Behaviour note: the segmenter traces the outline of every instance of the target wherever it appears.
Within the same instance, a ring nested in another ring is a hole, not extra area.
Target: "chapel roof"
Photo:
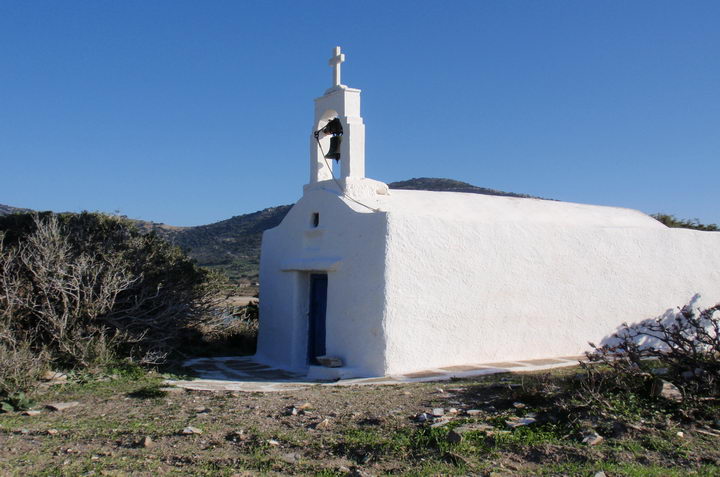
[[[383,209],[390,214],[434,217],[452,221],[463,221],[477,223],[505,223],[509,222],[528,223],[543,223],[576,226],[626,227],[665,228],[665,226],[651,217],[637,210],[625,208],[592,205],[531,198],[503,197],[470,193],[405,190],[394,189],[383,201]]]

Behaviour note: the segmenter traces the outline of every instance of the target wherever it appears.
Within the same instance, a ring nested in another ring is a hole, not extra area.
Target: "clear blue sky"
[[[331,84],[331,69],[326,63],[334,46],[341,45],[348,59],[343,65],[343,83],[363,90],[368,176],[388,182],[416,177],[447,177],[486,187],[570,201],[628,207],[720,224],[720,1],[333,1],[18,1],[0,0],[0,204],[57,211],[99,210],[177,225],[198,225],[297,200],[308,177],[308,141],[315,99]]]

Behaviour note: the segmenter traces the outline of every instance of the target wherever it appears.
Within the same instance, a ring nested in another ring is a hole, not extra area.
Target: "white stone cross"
[[[341,53],[341,47],[338,46],[334,48],[333,55],[334,55],[329,61],[329,65],[334,67],[333,70],[333,86],[337,86],[341,85],[341,63],[345,61],[345,55]]]

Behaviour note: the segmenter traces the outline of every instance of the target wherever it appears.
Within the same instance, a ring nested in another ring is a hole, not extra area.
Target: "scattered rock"
[[[293,464],[297,463],[301,456],[297,453],[286,453],[288,454],[283,454],[279,456],[279,459],[289,464]]]
[[[465,413],[470,416],[474,416],[479,415],[483,412],[482,411],[477,409],[472,409],[465,411]]]
[[[330,421],[326,418],[319,422],[314,425],[314,429],[319,430],[328,429],[332,426],[331,425]]]
[[[526,406],[527,405],[521,402],[514,402],[513,405],[516,409],[524,409]]]
[[[594,474],[594,477],[607,477],[604,471],[599,471]]]
[[[346,476],[349,477],[372,477],[372,474],[369,473],[355,466],[352,466]]]
[[[676,436],[680,438],[684,438],[684,432],[680,431],[679,430],[676,434]]]
[[[683,395],[677,387],[671,383],[665,380],[658,378],[656,378],[653,382],[652,388],[651,392],[653,396],[658,396],[671,401],[676,402],[681,402],[683,399]]]
[[[594,446],[602,442],[605,439],[595,431],[590,431],[582,434],[582,442],[590,446]]]
[[[47,408],[53,411],[61,411],[74,407],[78,406],[80,403],[76,401],[71,401],[73,402],[63,402],[51,403],[46,405]]]
[[[451,422],[451,418],[442,418],[434,420],[430,427],[433,428],[443,427],[444,426]]]
[[[445,412],[443,408],[433,408],[432,413],[432,415],[439,417],[440,416],[444,416]]]
[[[181,434],[186,435],[198,435],[203,433],[204,432],[200,429],[192,426],[188,426],[181,431]]]
[[[27,410],[23,412],[22,411],[22,415],[27,416],[36,416],[41,414],[43,412],[40,410]]]
[[[197,413],[206,413],[210,412],[210,409],[206,407],[202,406],[192,409]]]
[[[294,406],[290,406],[285,410],[285,415],[291,415],[293,416],[306,414],[310,414],[309,410],[311,407],[310,403],[305,403],[300,405]]]
[[[492,425],[481,423],[475,424],[469,424],[463,425],[449,431],[447,438],[449,442],[454,443],[458,443],[462,441],[464,435],[468,432],[475,431],[479,431],[488,433],[492,433],[495,429]]]
[[[485,432],[488,436],[496,432],[494,426],[487,424],[468,424],[466,425],[460,426],[452,430],[448,434],[448,441],[454,443],[458,443],[462,441],[464,435],[468,432],[474,431],[478,431]],[[508,433],[508,431],[501,431],[505,433]]]
[[[68,378],[66,374],[56,371],[46,371],[41,378],[44,381],[52,381],[58,383],[67,381]]]
[[[448,414],[457,414],[458,412],[459,411],[455,408],[451,408],[448,410]]]
[[[60,432],[58,430],[54,429],[48,429],[47,432],[48,435],[56,435]]]
[[[229,433],[226,437],[227,440],[234,442],[238,442],[246,439],[247,435],[246,437],[244,430],[237,430]]]
[[[668,374],[669,373],[669,369],[667,368],[655,368],[650,371],[651,373],[652,374],[656,376],[663,376]]]
[[[281,445],[280,442],[274,439],[270,439],[266,441],[270,446],[277,447]]]
[[[507,426],[513,429],[520,427],[529,425],[535,423],[536,419],[533,417],[526,417],[522,418],[518,417],[513,417],[505,421]]]
[[[321,366],[333,368],[339,367],[343,367],[343,362],[341,358],[325,355],[327,356],[319,356],[315,358]]]
[[[150,436],[146,436],[141,442],[141,446],[145,448],[150,448],[155,446],[155,443]]]
[[[432,416],[426,413],[422,413],[418,415],[417,414],[416,419],[417,421],[422,423],[423,422],[430,420],[432,417]]]

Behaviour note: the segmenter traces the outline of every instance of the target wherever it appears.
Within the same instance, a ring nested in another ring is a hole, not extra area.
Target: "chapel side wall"
[[[353,210],[334,194],[321,190],[308,192],[291,210],[279,226],[264,233],[262,242],[260,287],[260,328],[256,360],[284,368],[298,370],[307,369],[306,357],[308,325],[308,274],[315,272],[328,273],[328,296],[326,317],[327,355],[340,357],[346,364],[346,371],[353,375],[364,376],[382,374],[385,368],[383,323],[384,297],[384,251],[386,230],[384,214],[362,213]],[[320,223],[318,228],[311,227],[313,213],[319,213]],[[323,268],[330,263],[331,270]]]
[[[386,324],[388,373],[397,374],[435,367],[578,355],[587,350],[589,340],[599,345],[625,321],[634,322],[656,317],[687,303],[699,292],[702,296],[701,303],[707,305],[720,301],[720,233],[660,228],[613,228],[544,224],[502,223],[478,224],[390,213],[387,264],[388,311]]]

